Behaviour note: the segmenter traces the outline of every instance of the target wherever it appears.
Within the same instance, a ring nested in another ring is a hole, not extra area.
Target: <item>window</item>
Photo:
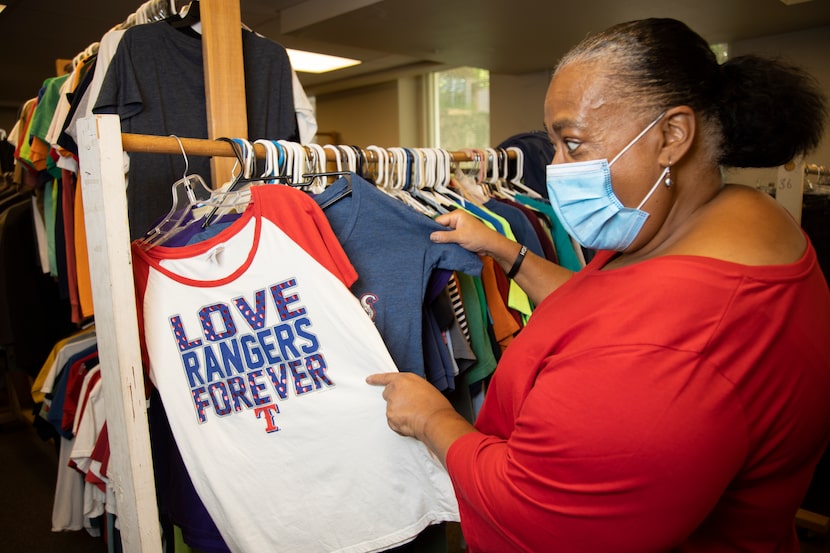
[[[462,67],[430,74],[431,103],[430,107],[431,135],[430,141],[433,146],[453,150],[462,148],[477,147],[483,148],[489,145],[489,74],[487,70],[468,67]]]
[[[728,43],[719,43],[717,44],[711,44],[710,49],[715,53],[718,63],[722,64],[727,61],[728,57]]]

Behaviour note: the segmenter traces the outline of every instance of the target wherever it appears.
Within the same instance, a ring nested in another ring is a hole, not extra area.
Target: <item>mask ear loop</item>
[[[647,194],[635,209],[639,210],[644,205],[657,189],[659,185],[663,180],[666,175],[669,171],[669,167],[666,167],[658,178],[655,183]]]
[[[609,166],[613,165],[617,160],[646,134],[650,130],[665,116],[666,112],[664,111],[656,118],[644,129],[609,162]]]

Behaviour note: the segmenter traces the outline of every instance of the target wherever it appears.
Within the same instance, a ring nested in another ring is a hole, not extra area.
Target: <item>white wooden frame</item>
[[[152,463],[142,362],[141,358],[131,255],[120,121],[118,115],[98,115],[80,120],[77,125],[80,173],[98,346],[110,449],[109,478],[116,500],[123,552],[128,553],[161,553],[161,539]]]

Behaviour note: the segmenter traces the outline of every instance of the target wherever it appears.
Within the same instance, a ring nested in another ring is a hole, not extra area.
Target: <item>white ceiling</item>
[[[249,28],[286,46],[361,59],[363,65],[323,75],[299,75],[310,94],[370,81],[390,70],[417,70],[448,65],[467,65],[485,68],[497,73],[519,74],[549,69],[568,48],[585,35],[621,21],[646,17],[672,17],[683,20],[712,43],[733,41],[826,26],[830,33],[830,0],[815,0],[788,6],[777,0],[509,0],[240,0],[242,20]],[[16,107],[35,94],[44,78],[54,75],[56,58],[71,58],[138,9],[142,0],[9,0],[9,7],[0,16],[0,107]]]

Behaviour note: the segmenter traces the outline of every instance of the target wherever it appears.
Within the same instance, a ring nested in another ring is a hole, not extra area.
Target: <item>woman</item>
[[[453,411],[449,403],[423,380],[407,373],[370,376],[368,383],[383,386],[390,427],[422,441],[446,464],[459,500],[463,533],[472,551],[648,552],[653,551],[798,551],[793,519],[830,435],[830,294],[809,241],[796,223],[772,198],[750,188],[721,183],[721,167],[775,167],[818,145],[826,104],[808,76],[788,65],[742,56],[719,67],[705,40],[675,20],[653,19],[618,25],[577,45],[557,66],[545,100],[545,123],[556,153],[546,176],[552,205],[573,236],[585,246],[599,250],[588,267],[575,274],[536,257],[458,212],[437,219],[450,229],[433,235],[435,242],[455,242],[472,251],[492,256],[538,304],[531,320],[502,356],[474,428]]]

